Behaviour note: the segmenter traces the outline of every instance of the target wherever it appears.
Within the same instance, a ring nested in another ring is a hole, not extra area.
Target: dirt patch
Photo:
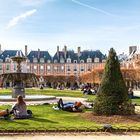
[[[100,124],[106,123],[104,124],[109,124],[122,123],[126,124],[131,123],[139,123],[140,121],[140,114],[135,115],[131,115],[127,116],[128,115],[123,116],[119,115],[107,116],[101,116],[91,113],[84,113],[80,115],[82,116],[80,117],[87,119],[85,120],[89,120]]]

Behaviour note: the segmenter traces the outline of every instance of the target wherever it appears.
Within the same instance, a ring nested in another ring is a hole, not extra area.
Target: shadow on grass
[[[54,123],[58,123],[58,122],[47,119],[40,118],[32,117],[34,118],[30,118],[30,120],[34,121],[43,122],[41,123],[47,122]]]

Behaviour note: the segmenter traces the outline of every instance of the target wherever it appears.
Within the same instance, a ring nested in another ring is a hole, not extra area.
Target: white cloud
[[[20,15],[15,17],[10,20],[6,28],[7,29],[8,29],[15,26],[16,25],[22,20],[25,19],[30,16],[34,14],[37,10],[35,9],[27,11],[25,13],[21,14]]]
[[[36,6],[42,4],[46,2],[51,2],[55,0],[18,0],[19,3],[23,6]]]
[[[77,4],[91,9],[104,14],[107,15],[112,16],[114,15],[104,10],[94,7],[84,3],[80,2],[77,0],[73,0],[71,1]]]

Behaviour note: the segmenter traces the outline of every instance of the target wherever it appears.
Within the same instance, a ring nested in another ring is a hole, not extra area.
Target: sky
[[[38,48],[43,51],[48,51],[52,56],[56,52],[58,44],[60,46],[60,50],[62,50],[64,45],[68,46],[68,50],[72,50],[77,51],[77,47],[80,46],[82,50],[100,50],[103,54],[107,54],[109,49],[113,47],[116,51],[119,54],[123,52],[128,54],[129,46],[137,45],[138,47],[140,44],[140,0],[0,0],[0,43],[2,47],[2,50],[22,50],[24,53],[24,46],[28,44],[28,53],[32,50],[38,50]]]

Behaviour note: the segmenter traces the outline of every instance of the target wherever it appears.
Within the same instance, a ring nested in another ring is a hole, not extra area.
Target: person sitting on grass
[[[14,114],[14,118],[17,119],[25,119],[33,117],[32,116],[32,111],[31,110],[27,110],[27,107],[25,101],[24,101],[22,96],[20,94],[17,98],[17,103],[15,103],[12,107],[11,112],[10,110],[10,114]]]

